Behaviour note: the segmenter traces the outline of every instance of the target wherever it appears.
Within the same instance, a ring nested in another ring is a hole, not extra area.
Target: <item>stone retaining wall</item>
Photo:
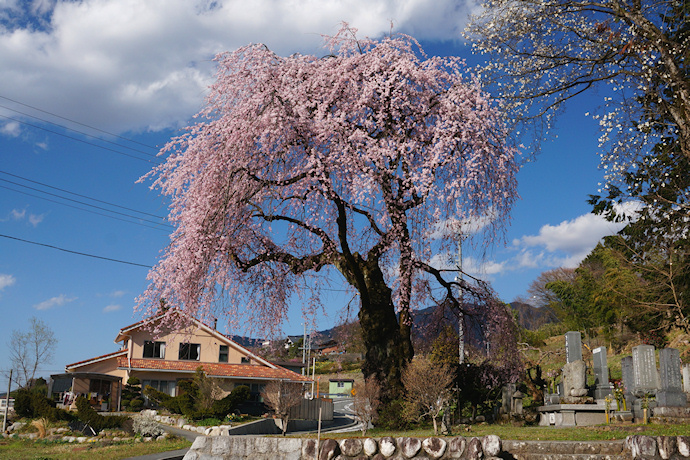
[[[339,440],[329,439],[321,440],[318,447],[319,454],[317,458],[317,443],[316,439],[246,436],[199,436],[183,459],[188,460],[242,460],[246,459],[263,460],[283,459],[288,460],[342,460],[355,459],[359,460],[448,459],[497,459],[519,459],[527,457],[531,459],[549,459],[556,458],[566,452],[570,454],[579,453],[586,456],[628,459],[661,460],[690,458],[690,436],[665,437],[631,436],[623,442],[604,443],[600,442],[529,442],[530,448],[526,448],[527,443],[507,440],[504,444],[498,436],[489,435],[484,437],[418,438],[351,438]],[[577,449],[573,444],[579,444],[582,449]]]

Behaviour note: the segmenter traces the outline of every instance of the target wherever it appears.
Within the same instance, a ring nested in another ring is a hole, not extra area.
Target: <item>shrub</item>
[[[43,418],[53,422],[60,420],[72,420],[74,417],[66,411],[58,409],[54,406],[54,402],[39,392],[30,391],[25,389],[15,392],[15,413],[21,417],[32,418]]]
[[[382,406],[378,414],[378,427],[389,430],[405,430],[411,427],[410,421],[404,417],[405,402],[401,399],[391,400],[387,405]]]
[[[246,386],[242,385],[237,387],[228,395],[220,400],[214,402],[212,408],[213,413],[216,418],[222,419],[235,410],[238,405],[248,400],[250,396],[250,389]]]
[[[133,425],[132,427],[134,432],[144,437],[156,437],[161,435],[165,432],[161,427],[155,420],[153,417],[147,416],[138,415],[133,417],[132,418]]]
[[[83,396],[79,396],[76,400],[77,412],[77,417],[83,422],[89,425],[97,432],[107,428],[121,428],[128,417],[124,416],[111,416],[105,417],[97,413]]]

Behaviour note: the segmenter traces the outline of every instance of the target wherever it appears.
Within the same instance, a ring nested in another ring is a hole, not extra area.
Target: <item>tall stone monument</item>
[[[566,356],[566,363],[562,370],[563,380],[563,392],[561,395],[561,403],[570,404],[583,402],[583,398],[587,396],[586,379],[586,366],[582,358],[582,354],[581,335],[579,331],[570,331],[565,334]]]
[[[593,363],[595,379],[594,399],[603,399],[607,396],[613,394],[613,387],[609,380],[609,374],[607,362],[607,352],[606,347],[602,346],[593,350]]]
[[[666,348],[659,351],[660,373],[660,388],[656,394],[657,405],[664,407],[684,407],[687,403],[687,399],[685,394],[682,389],[681,364],[679,350],[672,348]]]
[[[623,397],[625,398],[627,407],[632,409],[633,403],[635,398],[632,392],[634,384],[633,360],[632,356],[626,356],[621,359],[621,364],[623,387]]]
[[[642,397],[645,395],[655,395],[659,387],[658,373],[656,365],[655,348],[651,345],[640,345],[632,348],[633,370],[633,384],[632,393],[637,397]]]
[[[683,389],[685,393],[690,393],[690,364],[683,364],[682,368],[683,384]]]
[[[659,380],[656,366],[655,347],[650,345],[640,345],[632,348],[633,368],[633,387],[632,391],[633,395],[640,399],[634,400],[633,409],[635,419],[640,420],[643,418],[643,407],[646,401],[650,409],[657,405],[656,401],[652,401],[646,400],[647,397],[655,395],[659,387]]]
[[[583,359],[582,352],[581,333],[578,331],[570,331],[565,334],[566,362],[570,363],[581,360]]]

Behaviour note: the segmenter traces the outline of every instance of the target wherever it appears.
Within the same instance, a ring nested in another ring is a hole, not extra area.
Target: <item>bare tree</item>
[[[547,284],[556,281],[560,281],[573,282],[576,276],[575,269],[571,268],[560,267],[542,272],[530,285],[527,292],[531,301],[535,306],[540,307],[550,306],[551,304],[560,300],[558,296],[552,291],[546,287]]]
[[[274,414],[280,422],[279,428],[282,430],[282,435],[285,436],[290,415],[290,409],[299,404],[303,398],[303,388],[302,384],[276,380],[269,382],[261,393],[264,402]]]
[[[380,403],[380,386],[374,378],[369,378],[364,381],[355,385],[354,406],[354,411],[356,419],[360,421],[362,429],[362,436],[365,436],[369,425],[374,423],[376,420]]]
[[[454,379],[453,373],[448,365],[432,363],[428,358],[415,357],[403,373],[402,379],[406,394],[406,415],[410,418],[420,419],[428,415],[432,418],[434,429],[434,434],[438,435],[438,426],[437,419],[446,407],[451,398],[450,387]]]
[[[57,343],[52,330],[41,320],[33,316],[29,321],[30,326],[28,331],[14,330],[8,343],[9,352],[12,365],[16,375],[15,380],[20,387],[32,387],[35,380],[36,373],[41,365],[52,362],[55,347]]]

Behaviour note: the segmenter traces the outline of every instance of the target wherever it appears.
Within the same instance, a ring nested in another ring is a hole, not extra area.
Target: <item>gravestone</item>
[[[582,354],[581,333],[578,331],[570,331],[565,334],[566,362],[570,363],[581,360],[583,359]]]
[[[502,401],[500,409],[500,413],[505,414],[510,414],[512,411],[512,403],[513,395],[516,390],[516,384],[512,383],[508,383],[502,387]]]
[[[626,356],[621,359],[621,365],[623,385],[623,396],[625,399],[627,408],[632,408],[633,402],[635,398],[632,391],[634,385],[633,368],[633,360],[632,356]]]
[[[609,373],[607,363],[607,352],[606,347],[602,346],[592,350],[593,358],[593,363],[595,378],[594,399],[603,399],[607,396],[613,394],[613,387],[609,381]]]
[[[660,387],[656,395],[657,405],[664,407],[684,407],[687,403],[687,399],[682,390],[682,384],[679,349],[666,348],[659,351],[660,371]]]
[[[645,395],[654,395],[659,387],[658,372],[656,366],[655,348],[651,345],[640,345],[632,348],[633,370],[633,384],[632,393],[637,397],[642,397]]]
[[[690,364],[684,364],[682,367],[683,385],[683,389],[685,393],[690,393]]]
[[[650,410],[647,415],[651,415],[651,409],[657,405],[656,400],[649,400],[648,397],[656,394],[659,386],[658,372],[656,367],[655,348],[650,345],[640,345],[632,348],[633,370],[633,386],[632,391],[633,395],[637,397],[633,404],[633,410],[634,416],[637,421],[643,420],[643,412],[645,403]]]

